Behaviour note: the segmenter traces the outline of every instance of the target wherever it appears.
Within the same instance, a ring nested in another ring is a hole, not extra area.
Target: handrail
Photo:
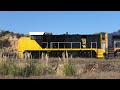
[[[119,44],[117,47],[116,44],[116,43],[120,43],[120,41],[114,41],[114,48],[119,48]]]
[[[92,57],[92,47],[93,49],[92,44],[95,43],[96,47],[97,50],[97,42],[91,42],[91,59]]]
[[[53,48],[53,44],[57,43],[58,45],[58,50],[61,43],[65,43],[63,44],[67,43],[70,43],[71,45],[71,50],[73,48],[72,45],[76,43],[80,43],[80,50],[81,48],[81,42],[51,42],[50,44],[50,48]]]
[[[50,44],[50,48],[53,48],[53,44],[57,43],[56,44],[59,46],[57,48],[59,49],[60,44],[62,43],[66,44],[64,43],[70,43],[71,45],[70,49],[71,48],[72,50],[73,46],[72,48],[73,44],[79,43],[77,44],[80,44],[80,50],[81,48],[81,42],[51,42]],[[97,42],[91,42],[91,50],[93,47],[93,43],[95,43],[96,47],[95,47],[97,50]],[[48,49],[48,42],[43,42],[41,43],[46,43],[47,45],[46,49],[47,47]]]
[[[97,50],[97,42],[92,42],[91,43],[91,50],[93,48],[92,45],[94,43],[95,43],[96,47]]]

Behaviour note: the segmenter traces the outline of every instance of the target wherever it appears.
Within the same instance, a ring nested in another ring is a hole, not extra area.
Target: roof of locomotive
[[[120,36],[120,32],[112,32],[114,33],[109,33],[109,35]]]
[[[53,33],[45,32],[29,32],[30,35],[43,35],[47,33],[53,35],[51,34]],[[99,35],[97,34],[70,34],[66,33],[66,34],[52,34],[54,35]]]
[[[43,32],[29,32],[30,35],[43,35],[45,33]]]

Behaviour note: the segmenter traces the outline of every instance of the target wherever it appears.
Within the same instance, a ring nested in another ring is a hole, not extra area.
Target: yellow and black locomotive
[[[49,57],[61,57],[63,52],[67,51],[68,52],[68,56],[77,57],[84,57],[105,58],[106,56],[112,58],[119,56],[120,48],[120,33],[116,32],[112,33],[105,33],[104,40],[102,34],[89,34],[85,35],[77,34],[71,34],[65,33],[67,34],[53,35],[52,33],[42,32],[30,32],[30,37],[21,37],[18,42],[18,58],[23,58],[24,54],[27,53],[31,53],[32,57],[32,58],[36,58],[41,57],[41,54],[44,53],[48,53]]]

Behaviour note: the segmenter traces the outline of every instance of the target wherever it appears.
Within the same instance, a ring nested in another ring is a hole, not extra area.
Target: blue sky
[[[114,32],[120,29],[120,11],[0,11],[0,30],[8,30],[12,31],[16,33],[22,33],[27,34],[30,32],[51,32],[54,34],[62,34],[67,32],[71,34],[90,34],[98,32]]]

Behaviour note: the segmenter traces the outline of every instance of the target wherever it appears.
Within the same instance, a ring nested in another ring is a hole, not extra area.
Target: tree
[[[20,38],[22,36],[18,33],[14,34],[18,37],[16,38]]]
[[[119,30],[116,32],[120,32],[120,28]]]
[[[1,30],[0,35],[0,37],[5,36],[5,35],[10,33],[11,32],[7,30],[5,31],[6,30]]]
[[[24,37],[24,34],[20,34],[21,37]]]
[[[0,40],[0,49],[2,49],[4,47],[9,47],[10,46],[10,42],[7,40]]]

